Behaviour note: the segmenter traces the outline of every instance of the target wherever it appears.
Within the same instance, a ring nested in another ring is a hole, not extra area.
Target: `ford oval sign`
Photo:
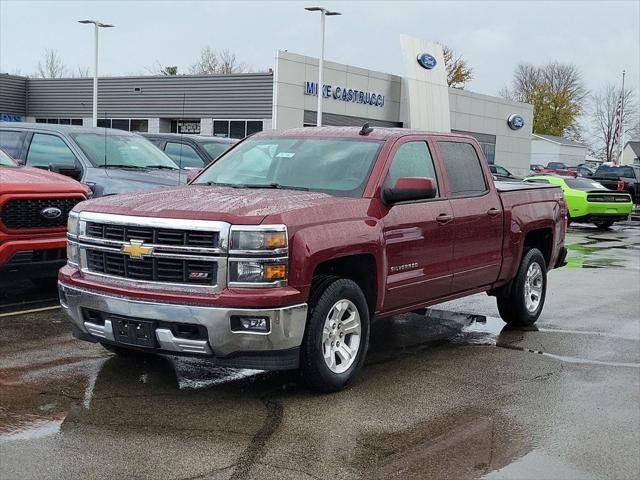
[[[520,115],[516,114],[513,114],[508,117],[507,122],[509,127],[513,130],[518,130],[524,126],[524,120]]]
[[[417,56],[417,60],[420,65],[424,68],[429,70],[434,68],[437,64],[437,61],[435,57],[427,53],[422,53]]]
[[[44,208],[40,213],[44,218],[49,219],[55,219],[59,218],[62,214],[62,212],[59,208],[55,207],[47,207],[49,208]]]

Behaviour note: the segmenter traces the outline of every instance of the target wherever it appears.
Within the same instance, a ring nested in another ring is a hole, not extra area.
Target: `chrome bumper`
[[[208,340],[195,340],[175,337],[170,329],[156,328],[155,334],[160,349],[178,353],[211,355],[222,357],[245,352],[265,352],[287,350],[300,347],[303,338],[307,313],[307,305],[303,304],[273,309],[245,309],[210,307],[151,302],[113,296],[74,287],[59,282],[60,302],[64,311],[79,330],[96,338],[114,341],[112,322],[107,319],[100,325],[85,321],[82,310],[86,308],[107,314],[120,315],[145,320],[151,320],[174,323],[198,324],[207,328]],[[267,333],[237,332],[231,330],[230,321],[232,315],[265,316],[269,318],[271,331]]]

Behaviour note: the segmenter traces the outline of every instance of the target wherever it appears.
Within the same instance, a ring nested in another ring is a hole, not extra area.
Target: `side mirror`
[[[393,188],[384,188],[382,191],[382,199],[385,204],[392,205],[400,202],[420,200],[435,198],[437,194],[437,185],[435,179],[424,177],[400,177]]]
[[[82,176],[82,171],[77,165],[57,164],[49,164],[48,170],[55,173],[70,177],[76,180],[80,180]]]
[[[189,169],[187,175],[187,183],[191,183],[196,177],[200,175],[200,173],[205,169],[201,168],[192,168],[194,169]]]

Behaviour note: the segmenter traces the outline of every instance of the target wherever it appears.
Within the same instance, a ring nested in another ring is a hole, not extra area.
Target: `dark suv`
[[[183,168],[202,168],[210,163],[238,141],[237,140],[228,138],[194,135],[186,135],[166,133],[141,133],[141,135],[148,139],[162,150],[178,164]]]
[[[80,181],[90,187],[95,197],[144,190],[166,186],[175,186],[186,182],[186,172],[180,170],[176,164],[153,144],[140,136],[129,132],[113,129],[81,127],[49,124],[10,122],[0,122],[0,146],[21,164],[48,170],[68,176]]]

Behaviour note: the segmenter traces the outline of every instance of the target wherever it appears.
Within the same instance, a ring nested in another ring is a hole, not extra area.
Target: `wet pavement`
[[[483,294],[444,304],[423,313],[397,316],[374,323],[368,361],[351,389],[331,395],[318,395],[303,387],[294,373],[214,368],[201,359],[172,357],[118,358],[95,345],[73,340],[61,311],[52,307],[50,290],[17,285],[0,293],[0,478],[248,479],[253,478],[312,479],[341,478],[560,479],[638,478],[640,465],[640,227],[628,224],[603,233],[587,226],[569,229],[569,267],[550,273],[546,308],[534,329],[509,329],[498,317],[494,299]]]

